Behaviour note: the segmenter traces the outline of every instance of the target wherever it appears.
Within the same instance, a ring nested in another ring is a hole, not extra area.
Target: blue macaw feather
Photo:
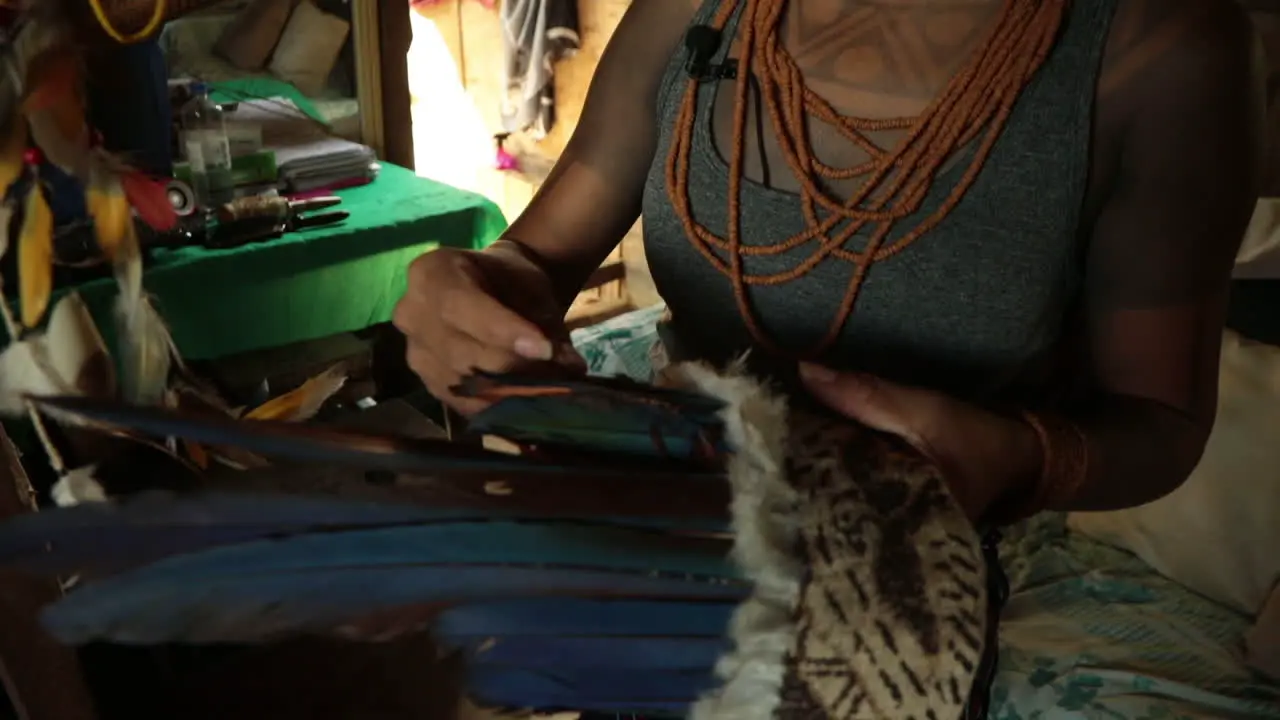
[[[300,496],[201,494],[187,496],[149,492],[120,503],[91,503],[18,516],[0,525],[0,564],[59,574],[77,572],[97,566],[128,567],[172,555],[271,536],[293,535],[305,532],[403,524],[461,516],[473,516],[475,512]]]
[[[583,637],[525,636],[475,636],[457,637],[436,635],[437,640],[447,648],[461,650],[470,666],[633,669],[638,670],[705,670],[714,666],[718,658],[732,648],[730,643],[722,637],[635,637],[612,635]]]
[[[173,557],[77,588],[45,613],[50,632],[70,643],[106,639],[122,642],[214,642],[258,639],[284,631],[319,627],[405,605],[448,604],[526,595],[607,595],[725,600],[742,597],[748,588],[726,558],[722,542],[669,537],[661,533],[602,526],[489,522],[402,527],[305,535],[234,545]]]
[[[186,555],[75,589],[42,612],[43,626],[64,644],[80,645],[97,640],[131,644],[259,642],[289,634],[330,629],[376,613],[412,605],[453,604],[507,597],[536,596],[594,597],[609,596],[724,601],[741,600],[747,589],[737,582],[711,582],[627,572],[540,566],[362,565],[303,571],[237,572],[218,563],[213,575],[195,581],[186,568],[178,568],[187,580],[177,583],[167,563],[190,564]]]
[[[439,637],[457,637],[485,635],[502,637],[592,635],[720,637],[728,626],[736,604],[729,602],[676,602],[649,600],[564,598],[521,598],[520,599],[465,604],[442,611],[433,625]]]
[[[118,572],[167,557],[254,540],[392,526],[398,527],[418,523],[473,521],[516,517],[512,512],[458,508],[445,508],[290,495],[240,495],[215,493],[184,495],[154,493],[137,496],[118,503],[93,503],[24,515],[0,525],[0,565],[21,567],[28,570],[53,574]],[[601,518],[596,524],[653,528],[675,533],[709,531],[711,525],[676,521],[648,523],[626,518]]]
[[[589,378],[575,381],[555,382],[498,375],[478,375],[467,379],[457,390],[461,394],[494,402],[471,419],[468,431],[497,435],[528,445],[549,445],[657,458],[709,460],[721,457],[726,449],[722,439],[722,422],[718,415],[724,404],[718,399],[686,391],[649,388],[624,379]]]
[[[626,572],[675,574],[736,581],[742,577],[727,557],[729,546],[725,540],[675,537],[660,532],[598,525],[493,521],[444,523],[309,534],[217,547],[202,552],[171,557],[149,566],[179,583],[198,582],[210,576],[277,572],[300,573],[368,564],[390,566],[545,564]]]
[[[501,707],[575,710],[609,712],[658,713],[680,715],[687,713],[689,704],[717,685],[710,668],[691,672],[618,670],[614,669],[538,668],[503,668],[479,666],[468,672],[467,690],[479,703]]]

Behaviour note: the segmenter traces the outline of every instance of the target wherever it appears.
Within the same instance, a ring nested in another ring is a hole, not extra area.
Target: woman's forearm
[[[1126,508],[1149,503],[1175,490],[1189,475],[1201,456],[1208,434],[1205,424],[1155,401],[1114,395],[1102,397],[1065,418],[1078,428],[1088,448],[1084,477],[1077,484],[1070,478],[1043,478],[1047,455],[1037,431],[1021,418],[975,410],[965,411],[965,416],[948,415],[937,432],[928,433],[927,450],[953,481],[953,488],[973,517],[1005,521],[1039,510],[1098,511]],[[1043,482],[1072,484],[1075,488],[1065,494],[1049,492],[1047,508],[1037,505]],[[1063,447],[1050,452],[1079,451],[1078,447]],[[1075,437],[1058,440],[1076,441]]]
[[[567,311],[599,264],[593,254],[585,260],[563,259],[556,261],[545,256],[532,244],[505,234],[485,251],[493,253],[515,253],[524,259],[537,265],[549,278],[557,301],[563,311]]]
[[[1171,493],[1188,477],[1201,456],[1212,425],[1212,409],[1197,417],[1151,400],[1115,395],[1096,395],[1086,404],[1072,406],[1065,416],[1020,417],[1017,413],[1000,413],[933,390],[908,386],[856,373],[842,373],[810,364],[801,364],[800,377],[814,398],[837,412],[872,429],[898,436],[937,463],[959,505],[974,522],[1006,523],[1041,510],[1106,510],[1141,505]],[[1205,398],[1204,407],[1213,408],[1212,400]]]
[[[1152,400],[1110,394],[1100,399],[1089,409],[1075,413],[1072,419],[1082,431],[1088,443],[1089,464],[1087,474],[1076,493],[1057,510],[1103,511],[1133,507],[1154,501],[1176,490],[1193,471],[1203,452],[1213,420],[1199,421],[1186,414]]]

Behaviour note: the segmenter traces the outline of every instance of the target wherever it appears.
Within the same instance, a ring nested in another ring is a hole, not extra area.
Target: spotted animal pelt
[[[936,466],[897,439],[831,418],[792,412],[760,386],[735,374],[720,374],[698,366],[678,368],[687,383],[728,400],[725,422],[735,453],[729,469],[734,492],[735,559],[755,583],[755,594],[737,610],[730,632],[735,647],[716,666],[722,685],[696,703],[691,716],[695,720],[960,720],[984,650],[988,596],[980,538],[951,495]]]

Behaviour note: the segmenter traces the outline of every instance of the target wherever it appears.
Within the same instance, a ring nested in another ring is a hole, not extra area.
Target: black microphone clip
[[[706,82],[737,78],[738,65],[736,60],[728,59],[718,64],[711,62],[721,46],[722,32],[708,25],[695,25],[690,28],[685,37],[685,46],[688,56],[685,66],[686,73],[692,78],[700,82]]]

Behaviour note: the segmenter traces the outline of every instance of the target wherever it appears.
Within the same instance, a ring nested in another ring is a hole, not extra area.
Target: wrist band
[[[1042,449],[1043,462],[1040,475],[1025,502],[1014,513],[1013,520],[1024,519],[1042,510],[1061,505],[1075,496],[1087,477],[1089,466],[1089,450],[1087,438],[1077,425],[1061,417],[1054,415],[1025,412],[1021,416],[1036,434]]]

